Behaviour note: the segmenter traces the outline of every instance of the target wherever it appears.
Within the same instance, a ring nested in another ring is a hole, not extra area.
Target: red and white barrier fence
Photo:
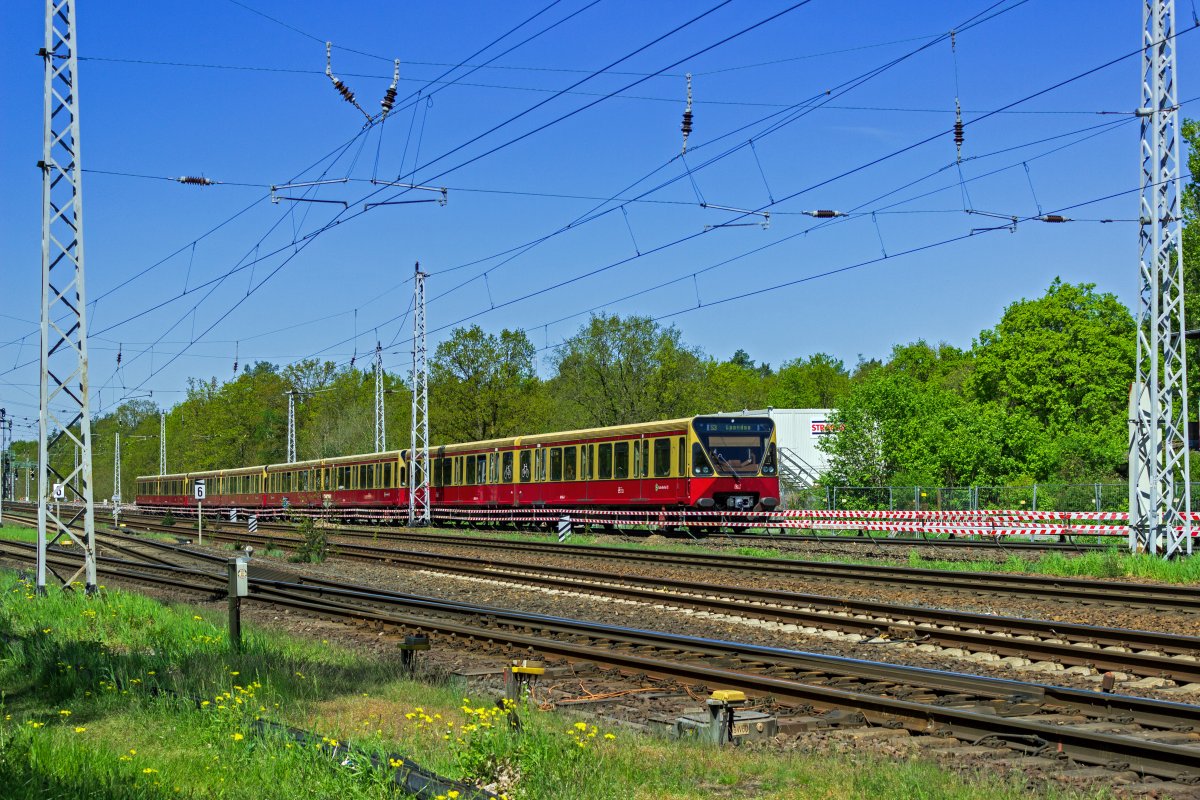
[[[497,508],[468,508],[434,507],[430,515],[435,523],[462,523],[480,525],[528,525],[553,526],[562,516],[569,516],[573,524],[621,527],[772,529],[782,531],[844,531],[942,536],[1010,537],[1015,536],[1128,536],[1126,512],[1069,512],[1004,509],[959,511],[873,510],[811,510],[733,511],[683,509],[637,509],[615,510],[526,506]],[[407,509],[394,507],[330,508],[246,508],[237,524],[244,524],[245,515],[253,512],[261,523],[306,518],[333,520],[352,520],[385,524],[403,524],[407,519]],[[205,520],[228,521],[228,509],[205,509]],[[172,516],[195,519],[197,511],[194,507],[170,507]],[[124,511],[146,510],[125,505]],[[1192,514],[1192,520],[1200,520],[1199,512]]]

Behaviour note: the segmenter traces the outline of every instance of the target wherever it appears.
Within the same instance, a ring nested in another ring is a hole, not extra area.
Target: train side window
[[[499,482],[499,453],[493,452],[488,454],[489,472],[489,483],[495,484]]]
[[[481,454],[476,456],[477,466],[476,475],[478,484],[487,484],[487,458],[486,454]]]
[[[529,450],[522,450],[519,457],[520,467],[520,481],[523,483],[531,481],[531,458]]]
[[[502,482],[508,484],[513,482],[513,451],[507,451],[502,454]]]
[[[383,464],[383,480],[385,488],[393,488],[392,477],[393,479],[392,470],[392,464],[390,462]]]
[[[601,479],[608,479],[612,477],[612,453],[613,445],[610,443],[599,444],[598,451],[598,477]]]
[[[636,478],[642,476],[643,453],[638,441],[632,442],[633,460],[633,467],[632,476]]]
[[[552,448],[549,455],[550,465],[550,481],[561,481],[563,472],[562,455],[562,448]]]
[[[693,444],[692,458],[693,470],[693,474],[703,476],[713,475],[713,471],[712,467],[700,444],[698,442]]]
[[[462,457],[455,457],[453,460],[453,479],[454,485],[462,485]]]
[[[592,464],[594,460],[594,445],[582,445],[580,448],[580,475],[583,480],[592,480]]]
[[[474,485],[476,482],[476,461],[474,456],[466,456],[466,470],[465,485]]]
[[[614,478],[621,479],[629,477],[629,442],[618,442],[614,444]]]
[[[683,478],[686,474],[686,458],[685,437],[678,437],[678,450],[676,470],[676,475]]]
[[[442,483],[441,479],[442,473],[441,459],[432,459],[432,479],[431,484],[433,488],[441,487]]]
[[[563,480],[572,481],[576,480],[576,447],[572,446],[563,448]]]
[[[453,476],[454,458],[448,458],[444,460],[444,475],[443,486],[453,486]]]
[[[538,448],[535,452],[535,479],[538,481],[545,481],[547,473],[546,470],[546,450],[542,448]]]
[[[671,473],[670,465],[671,453],[671,441],[668,437],[654,440],[654,477],[669,477]]]

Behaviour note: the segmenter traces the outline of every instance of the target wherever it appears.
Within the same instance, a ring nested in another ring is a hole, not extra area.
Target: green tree
[[[789,408],[828,408],[836,406],[848,393],[850,386],[850,376],[842,361],[824,353],[816,353],[806,359],[800,358],[785,362],[780,368],[769,396],[769,404],[774,407]]]
[[[601,426],[637,422],[690,414],[709,403],[703,392],[705,361],[700,351],[684,344],[677,328],[660,326],[648,317],[599,315],[594,317],[558,351],[555,363],[557,371],[551,389],[558,401],[562,419],[579,426]]]
[[[438,345],[430,365],[431,421],[434,441],[441,442],[482,440],[532,431],[536,422],[531,413],[537,404],[538,381],[534,364],[535,348],[523,331],[504,330],[498,335],[485,333],[477,324],[467,328],[456,329],[450,338]]]

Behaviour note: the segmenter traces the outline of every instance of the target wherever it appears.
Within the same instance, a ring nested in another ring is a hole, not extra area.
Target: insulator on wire
[[[815,218],[831,218],[848,216],[846,212],[826,209],[820,209],[818,210],[802,211],[801,213],[808,215]]]
[[[233,363],[233,373],[236,377],[239,369],[239,358],[240,342],[235,343],[235,359]]]
[[[119,344],[117,357],[116,358],[116,363],[119,368],[122,362],[123,349],[123,345]]]
[[[686,154],[688,138],[693,129],[692,94],[692,74],[687,72],[686,77],[687,86],[686,95],[686,107],[682,117],[681,129],[683,136],[682,149],[681,153]]]
[[[370,116],[357,102],[354,94],[345,83],[333,75],[331,68],[331,42],[327,41],[326,46],[327,64],[325,73],[332,83],[335,89],[342,97],[346,101],[354,106],[370,120]]]
[[[397,85],[399,77],[400,60],[396,59],[394,63],[394,70],[393,81],[386,91],[381,103],[382,111],[382,118],[386,118],[394,106],[397,94]]]
[[[214,185],[219,182],[200,176],[181,176],[175,179],[179,183],[188,185],[209,186]]]
[[[961,110],[958,99],[956,97],[956,119],[954,125],[954,140],[956,147],[958,163],[962,161],[962,146],[965,140],[964,125],[961,114]]]
[[[1047,214],[1037,218],[1038,220],[1049,223],[1063,223],[1072,221],[1071,219],[1061,215],[1053,214]]]

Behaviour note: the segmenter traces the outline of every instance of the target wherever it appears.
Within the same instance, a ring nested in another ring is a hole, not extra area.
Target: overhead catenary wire
[[[552,121],[545,123],[534,129],[518,136],[485,152],[440,173],[435,178],[461,168],[467,164],[477,161],[530,136],[593,106],[601,100],[597,100],[573,111],[567,113]],[[786,9],[770,16],[741,30],[727,36],[712,44],[707,46],[693,55],[706,52],[748,32],[754,30],[792,10],[807,4],[810,0],[803,0]],[[718,8],[728,4],[732,0],[723,0],[718,5],[707,11],[678,26],[650,43],[639,48],[631,54],[613,63],[619,63],[663,39],[675,32],[710,14]],[[520,113],[506,122],[494,127],[485,133],[475,137],[471,141],[476,141],[512,121],[530,112],[545,103],[544,102],[536,105],[532,108]],[[279,266],[270,272],[264,282],[277,273],[282,266],[287,263],[304,247],[311,243],[312,238],[306,238],[303,244],[299,247]],[[337,224],[341,224],[348,220],[342,219],[342,213],[340,213],[316,233],[322,232]],[[224,313],[220,318],[200,334],[200,338],[204,337],[216,324],[232,313],[233,308]],[[433,163],[443,158],[466,145],[461,145],[435,159]],[[242,298],[234,303],[233,309],[240,306],[246,298]],[[364,208],[362,211],[352,214],[349,218],[355,217],[362,213],[366,213],[368,209]],[[611,93],[605,97],[613,96]],[[176,356],[169,361],[173,361]]]
[[[502,308],[535,297],[606,271],[631,261],[669,248],[703,235],[703,231],[684,236],[649,250],[640,255],[627,258],[593,269],[581,274],[526,293],[496,306]],[[975,124],[996,115],[1002,110],[1031,100],[1095,73],[1134,56],[1140,55],[1142,51],[1138,49],[1117,57],[1013,101],[971,120],[966,124]],[[944,133],[938,132],[913,143],[790,194],[776,202],[783,202],[888,160],[939,138]],[[488,309],[459,318],[438,328],[431,332],[437,332],[469,321],[494,309]],[[728,222],[737,222],[736,216]],[[1176,33],[1177,37],[1188,31]],[[756,210],[766,210],[766,206]]]
[[[752,26],[752,27],[747,29],[745,30],[749,30],[757,26]],[[512,142],[510,141],[509,143],[506,143],[506,145],[503,145],[501,146],[506,146],[508,144],[509,144]],[[523,138],[525,137],[523,135],[522,137],[518,137],[518,139]],[[713,46],[716,46],[714,45],[710,46],[710,48],[708,48],[706,49],[711,49],[711,48]],[[728,37],[727,39],[721,41],[728,41]],[[761,23],[757,23],[761,25],[762,24],[764,23],[759,22]],[[995,5],[1000,5],[1000,3],[998,3]],[[740,35],[740,33],[738,34],[734,34],[736,35]],[[530,134],[526,134],[524,135],[528,135]],[[1016,7],[1014,6],[1013,6],[1011,7]],[[513,141],[514,141],[516,140],[511,140]],[[495,150],[491,151],[494,152],[494,151]],[[993,8],[995,7],[994,5]],[[562,119],[561,117],[560,120]],[[776,16],[778,16],[777,14]],[[743,32],[745,32],[744,30]]]

